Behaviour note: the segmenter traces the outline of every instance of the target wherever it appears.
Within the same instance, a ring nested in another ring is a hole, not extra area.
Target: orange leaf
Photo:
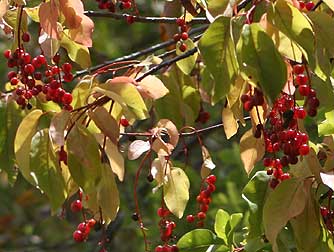
[[[84,10],[83,4],[82,4],[81,0],[60,0],[60,8],[65,17],[66,26],[70,29],[75,29],[79,28],[83,18],[82,18]]]
[[[92,20],[88,17],[84,15],[83,14],[81,23],[79,27],[74,29],[70,29],[70,37],[76,42],[80,44],[88,47],[92,47],[92,35],[94,28],[94,24]]]
[[[59,15],[58,7],[57,6],[54,0],[50,0],[49,2],[42,3],[40,6],[39,10],[39,14],[40,24],[43,30],[52,38],[57,39],[59,40],[60,38],[57,27],[58,27],[57,23]]]

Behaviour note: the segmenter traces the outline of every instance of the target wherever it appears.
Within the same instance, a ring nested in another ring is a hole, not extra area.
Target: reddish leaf
[[[81,24],[78,28],[70,30],[70,35],[72,39],[76,42],[80,44],[88,47],[92,47],[92,35],[94,28],[94,24],[92,20],[88,17],[84,15],[83,14]]]
[[[82,21],[82,17],[84,10],[83,4],[81,0],[60,0],[60,8],[65,17],[66,26],[70,29],[75,29],[79,27]]]
[[[40,5],[39,14],[40,24],[42,29],[52,38],[57,39],[59,40],[60,38],[58,31],[58,27],[57,23],[59,15],[58,8],[54,0],[50,0],[49,2],[45,2]]]

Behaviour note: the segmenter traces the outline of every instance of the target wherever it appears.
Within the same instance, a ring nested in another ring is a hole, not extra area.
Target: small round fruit
[[[76,200],[71,203],[71,208],[72,212],[78,212],[82,210],[83,206],[82,207],[82,202],[80,200]]]
[[[211,184],[215,184],[216,180],[216,176],[214,175],[210,175],[206,178],[206,182]]]
[[[62,98],[62,103],[65,104],[70,104],[72,102],[73,98],[71,94],[69,93],[65,93]]]
[[[22,34],[22,41],[25,42],[29,42],[30,40],[30,34],[27,32],[26,32]]]
[[[295,65],[293,67],[293,73],[296,74],[302,74],[303,73],[305,69],[303,65],[299,64]]]
[[[187,40],[188,38],[189,37],[187,32],[183,32],[181,35],[181,39],[183,40]]]
[[[307,155],[308,153],[309,155],[310,147],[306,144],[304,144],[300,146],[299,150],[299,154],[303,156]]]
[[[315,4],[311,1],[310,1],[305,4],[305,8],[309,11],[310,11],[314,8]]]
[[[64,73],[70,73],[72,69],[72,65],[71,64],[66,62],[67,63],[65,63],[62,65],[62,69]]]
[[[121,118],[120,123],[123,127],[128,127],[129,125],[129,123],[127,119],[123,118]]]
[[[84,233],[83,234],[80,230],[76,230],[73,234],[73,238],[75,242],[82,242],[84,241],[86,237]]]
[[[187,49],[187,45],[183,43],[179,46],[179,48],[181,52],[185,52]]]
[[[190,223],[194,222],[195,218],[194,216],[190,214],[191,215],[187,215],[186,219],[188,223]]]
[[[201,211],[201,212],[198,213],[197,216],[198,219],[202,220],[206,218],[206,214],[205,213]]]
[[[307,76],[303,74],[298,74],[300,75],[297,75],[295,80],[298,85],[306,85],[308,81],[308,77]]]

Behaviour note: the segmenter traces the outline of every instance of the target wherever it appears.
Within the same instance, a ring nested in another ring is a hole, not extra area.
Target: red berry
[[[301,10],[305,7],[305,3],[302,1],[298,1],[299,3],[299,9]]]
[[[162,245],[158,245],[155,249],[155,252],[164,252],[164,247]]]
[[[51,69],[52,74],[55,75],[59,74],[60,72],[60,68],[57,66],[52,66]]]
[[[311,1],[310,1],[306,3],[305,6],[308,11],[310,11],[314,8],[315,4]]]
[[[22,41],[25,42],[29,42],[30,40],[30,34],[28,32],[24,32],[22,35]]]
[[[200,212],[197,214],[197,218],[201,220],[205,219],[206,218],[206,214],[204,212]]]
[[[254,105],[252,100],[250,100],[246,101],[244,104],[243,102],[243,107],[245,111],[250,111],[253,107]]]
[[[171,247],[171,252],[178,252],[179,250],[178,246],[175,244],[174,243]]]
[[[209,206],[206,204],[201,204],[200,209],[201,211],[205,213],[206,212],[209,210]]]
[[[71,208],[72,212],[78,212],[82,210],[82,202],[80,200],[76,200],[71,203]]]
[[[57,52],[53,58],[53,61],[57,64],[59,64],[60,58],[60,54],[58,53]]]
[[[35,68],[32,64],[28,64],[24,66],[24,72],[28,74],[33,74],[35,70]]]
[[[9,71],[7,75],[8,79],[9,80],[10,80],[18,75],[16,73],[15,71],[10,71],[10,73]]]
[[[269,175],[269,176],[273,174],[273,169],[272,168],[268,168],[267,171],[267,175]]]
[[[18,98],[17,96],[16,102],[17,104],[22,106],[26,104],[26,101],[24,97],[20,96]]]
[[[306,144],[304,144],[300,146],[299,150],[299,154],[303,156],[307,155],[309,153],[310,149],[310,147]]]
[[[88,235],[90,231],[90,227],[87,223],[83,222],[81,223],[79,223],[78,227],[77,225],[77,230],[81,231],[81,232],[87,236]]]
[[[270,167],[272,164],[272,159],[268,157],[267,157],[263,159],[263,165],[266,167]]]
[[[123,8],[126,9],[130,9],[132,5],[131,2],[123,2],[122,5]]]
[[[127,119],[123,118],[121,118],[120,123],[123,127],[128,127],[129,125],[129,123]]]
[[[299,64],[293,66],[293,70],[294,74],[298,75],[296,74],[302,74],[303,73],[305,69],[303,65]]]
[[[36,58],[37,62],[41,65],[46,64],[46,59],[44,55],[38,55]]]
[[[181,52],[185,52],[187,49],[187,45],[183,43],[179,46],[179,48]]]
[[[130,15],[126,17],[126,22],[129,24],[133,24],[135,21],[134,16]]]
[[[13,85],[14,86],[18,84],[19,82],[18,78],[14,77],[13,78],[12,77],[10,81],[11,85]]]
[[[71,94],[69,93],[65,93],[62,97],[62,103],[65,104],[70,104],[72,102],[73,98]]]
[[[303,74],[300,74],[296,76],[296,80],[295,78],[297,84],[300,85],[306,85],[308,81],[308,77],[307,76]]]
[[[242,103],[246,103],[245,102],[250,100],[251,99],[250,95],[246,94],[243,94],[240,99]]]
[[[62,65],[62,69],[64,73],[70,73],[72,69],[72,65],[69,63],[65,63]]]
[[[181,25],[181,31],[183,32],[187,32],[188,30],[188,26],[187,25],[183,25],[182,27]]]
[[[310,91],[310,87],[307,85],[300,85],[298,88],[299,93],[303,96],[308,96]]]
[[[4,57],[8,59],[11,57],[11,50],[7,49],[9,50],[5,50],[4,53]]]
[[[71,73],[66,73],[63,77],[64,81],[67,82],[71,82],[73,79],[73,74]]]
[[[288,173],[283,173],[280,178],[282,181],[289,179],[290,179],[290,174]]]
[[[279,183],[279,180],[278,180],[274,178],[270,181],[270,187],[273,189],[275,189]]]
[[[78,230],[77,230],[73,233],[73,237],[74,241],[78,242],[82,242],[84,241],[86,237],[85,234]]]
[[[195,218],[193,215],[187,215],[186,219],[188,223],[190,223],[194,222]]]
[[[207,188],[207,190],[211,192],[211,193],[215,191],[216,190],[216,186],[213,184],[209,184]]]
[[[328,209],[327,208],[322,206],[320,209],[320,214],[321,212],[322,217],[327,217],[329,214],[330,213]]]
[[[21,56],[25,64],[27,64],[31,62],[31,57],[29,53],[23,53],[22,56]]]
[[[206,182],[211,184],[215,184],[216,180],[216,176],[214,175],[210,175],[206,178]]]
[[[177,33],[178,34],[174,34],[173,39],[176,43],[177,42],[181,39],[181,35]]]
[[[178,26],[182,26],[185,25],[185,20],[182,18],[177,18],[176,23]]]
[[[189,37],[187,32],[183,32],[181,35],[181,39],[183,40],[187,40],[188,38]]]
[[[204,222],[202,221],[198,221],[197,223],[197,227],[201,228],[202,227],[204,226]]]
[[[296,109],[295,112],[296,118],[300,119],[304,119],[306,116],[306,110],[305,112],[304,108],[300,107]]]
[[[96,222],[97,221],[93,218],[91,219],[89,219],[87,223],[90,228],[91,226],[91,228],[95,226]]]
[[[157,214],[159,217],[164,217],[164,210],[161,206],[159,209],[158,207]]]

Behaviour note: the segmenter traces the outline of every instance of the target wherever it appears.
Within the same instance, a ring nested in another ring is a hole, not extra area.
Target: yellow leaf
[[[29,155],[31,147],[31,141],[33,137],[37,131],[38,126],[40,117],[43,115],[43,111],[39,110],[34,110],[28,114],[22,121],[16,133],[14,144],[14,150],[17,164],[24,178],[35,186],[35,182],[31,174],[30,163],[30,159]]]
[[[117,122],[116,121],[104,107],[98,107],[94,110],[89,110],[88,114],[89,116],[94,122],[104,135],[106,135],[113,143],[117,144],[119,136],[119,127]]]
[[[125,169],[124,166],[124,159],[122,155],[119,151],[116,145],[108,139],[106,139],[105,146],[105,150],[104,150],[109,160],[112,171],[117,175],[119,180],[123,182]],[[97,140],[101,147],[103,147],[104,137],[102,134],[95,134],[95,136]]]
[[[254,167],[255,163],[262,159],[263,156],[265,152],[265,148],[263,136],[260,137],[262,138],[255,138],[253,135],[252,129],[249,129],[241,138],[240,143],[240,147],[241,159],[244,165],[244,168],[248,175],[249,175]]]
[[[201,175],[202,179],[206,178],[216,166],[212,161],[211,157],[209,152],[205,146],[202,146],[202,155],[203,163],[201,169]]]
[[[171,171],[167,176],[168,181],[164,185],[163,189],[164,195],[164,200],[168,209],[178,218],[182,218],[185,209],[189,198],[189,189],[190,185],[189,180],[186,174],[183,170],[179,168],[173,167]]]
[[[141,81],[139,82],[137,88],[141,94],[142,95],[145,97],[147,97],[151,98],[155,100],[160,98],[166,95],[169,91],[165,86],[161,80],[155,76],[151,75],[150,75],[146,77]]]
[[[229,139],[237,133],[238,129],[238,124],[231,109],[227,107],[225,108],[223,108],[222,115],[222,120],[224,129],[226,136],[227,139]]]
[[[70,118],[70,112],[66,110],[62,110],[62,111],[54,115],[54,116],[51,121],[49,129],[49,134],[52,140],[53,144],[60,146],[64,146],[65,142],[64,136],[64,132],[66,128],[68,122]]]
[[[334,11],[334,4],[333,0],[323,0],[324,4],[325,2],[331,10]]]
[[[9,5],[9,4],[8,0],[0,0],[0,21],[6,13],[8,9]]]

